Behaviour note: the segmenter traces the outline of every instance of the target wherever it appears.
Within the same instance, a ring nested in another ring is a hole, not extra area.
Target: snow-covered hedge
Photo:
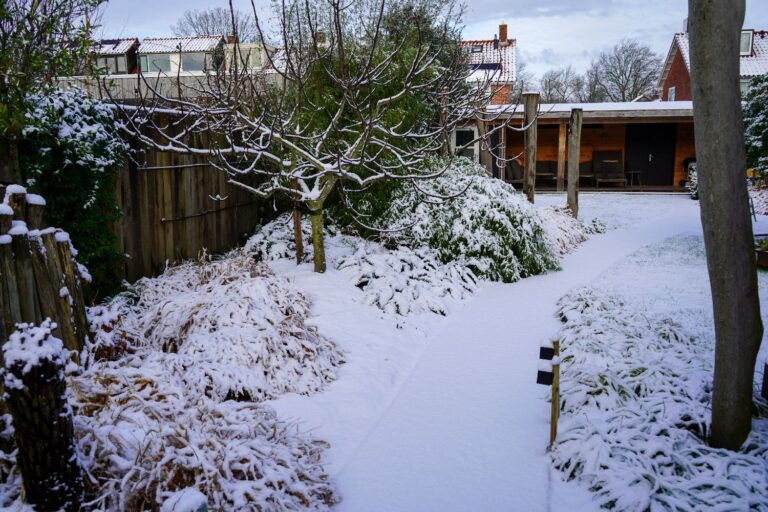
[[[681,327],[671,320],[649,318],[644,312],[631,309],[618,297],[603,295],[591,289],[580,289],[561,299],[559,312],[565,324],[560,334],[562,363],[561,374],[562,411],[558,440],[552,455],[554,463],[567,479],[578,479],[593,491],[601,507],[628,512],[730,510],[768,510],[768,429],[760,422],[740,453],[711,448],[705,442],[709,432],[712,377],[712,344],[692,337]]]
[[[430,312],[442,315],[447,314],[450,303],[470,297],[477,287],[477,278],[471,270],[458,263],[443,264],[435,251],[429,248],[411,249],[403,246],[396,249],[388,249],[377,242],[365,240],[355,235],[345,235],[331,223],[327,223],[325,234],[326,254],[333,267],[347,277],[352,283],[363,291],[365,302],[389,314],[405,316],[425,312]],[[270,261],[295,258],[295,243],[293,227],[290,216],[286,214],[266,225],[246,243],[245,250],[259,260]],[[306,218],[302,223],[302,234],[305,241],[305,261],[311,261],[310,226]]]
[[[180,355],[179,368],[188,384],[217,399],[233,398],[259,401],[289,392],[308,394],[318,391],[335,378],[335,368],[343,362],[343,356],[334,343],[318,333],[316,328],[305,323],[310,311],[310,302],[288,281],[275,275],[265,264],[260,264],[243,251],[235,251],[219,259],[190,262],[169,269],[158,278],[146,278],[136,282],[122,298],[124,314],[120,328],[138,333],[140,339],[155,349]]]
[[[365,302],[376,307],[389,314],[407,315],[429,311],[443,316],[448,313],[447,300],[464,300],[473,294],[477,287],[477,279],[469,269],[454,263],[442,264],[431,249],[413,249],[403,248],[389,251],[374,243],[362,243],[352,254],[340,257],[336,262],[337,269],[349,276],[353,283],[364,292]]]
[[[554,232],[549,240],[557,249],[548,243],[540,217],[534,207],[510,185],[488,176],[482,167],[460,157],[440,177],[419,184],[427,193],[426,198],[414,188],[403,188],[401,194],[395,199],[389,216],[378,225],[386,228],[409,227],[390,236],[394,242],[411,247],[427,246],[436,250],[442,263],[458,262],[470,268],[479,277],[494,281],[512,282],[558,268],[556,254],[560,252],[560,237]],[[451,197],[460,193],[457,198],[448,200],[435,200],[434,197]]]

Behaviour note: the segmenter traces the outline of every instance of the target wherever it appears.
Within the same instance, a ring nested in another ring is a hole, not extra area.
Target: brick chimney
[[[500,46],[505,47],[508,45],[508,27],[506,23],[502,22],[499,26],[499,36]]]

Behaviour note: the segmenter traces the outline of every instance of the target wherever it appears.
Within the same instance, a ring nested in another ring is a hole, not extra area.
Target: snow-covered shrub
[[[388,314],[406,315],[430,311],[437,314],[446,315],[448,311],[447,299],[463,300],[471,296],[477,287],[477,280],[473,273],[467,268],[455,263],[441,264],[433,250],[425,248],[413,250],[405,248],[389,251],[374,243],[363,243],[350,255],[339,258],[336,262],[336,267],[343,273],[348,275],[355,285],[363,291],[366,303],[377,307]]]
[[[119,328],[135,334],[152,348],[181,356],[176,363],[187,385],[219,400],[230,398],[258,401],[289,392],[308,394],[318,391],[335,378],[335,368],[343,362],[343,356],[334,343],[318,333],[316,327],[306,324],[311,302],[288,281],[275,275],[265,264],[258,263],[243,251],[233,251],[221,259],[190,262],[169,269],[158,278],[144,278],[133,285],[127,294],[121,296],[123,314]]]
[[[548,243],[541,220],[535,208],[510,185],[488,176],[483,167],[460,157],[440,177],[418,184],[428,195],[425,200],[415,188],[405,189],[393,206],[390,216],[378,224],[388,229],[406,228],[390,235],[392,242],[411,247],[427,246],[436,250],[442,263],[457,262],[469,267],[478,277],[494,281],[512,282],[557,268],[557,260],[553,249]],[[437,201],[429,197],[450,197],[458,195],[454,199]],[[549,241],[563,238],[552,235]]]
[[[746,94],[744,109],[745,141],[748,167],[753,169],[757,178],[763,180],[768,178],[768,75],[761,75],[752,79]]]
[[[537,213],[541,221],[544,238],[548,246],[553,253],[561,256],[569,253],[587,239],[588,228],[572,216],[568,208],[546,207],[537,209]]]
[[[754,186],[749,188],[749,193],[755,214],[760,215],[768,215],[768,189],[763,186]]]
[[[212,400],[189,385],[188,374],[195,364],[194,359],[149,349],[142,349],[117,361],[100,361],[73,380],[76,412],[75,428],[91,501],[85,510],[156,510],[178,490],[194,487],[206,496],[210,510],[273,511],[326,510],[338,499],[319,461],[326,444],[298,431],[296,427],[279,420],[271,408],[255,403]]]
[[[101,295],[117,291],[121,283],[120,264],[123,258],[117,248],[117,239],[110,225],[122,216],[116,201],[115,188],[119,169],[127,152],[127,146],[120,136],[120,124],[115,118],[113,108],[98,100],[90,98],[81,90],[66,91],[55,89],[27,96],[26,122],[21,143],[20,156],[27,186],[47,199],[46,216],[49,223],[69,232],[80,251],[79,258],[90,270],[94,278],[93,293]]]
[[[681,327],[668,319],[649,318],[645,311],[632,310],[619,297],[603,295],[592,289],[580,289],[561,299],[559,313],[564,323],[561,333],[561,418],[558,439],[552,454],[554,464],[568,480],[578,479],[590,488],[603,508],[631,512],[696,510],[768,510],[768,430],[757,427],[741,452],[710,448],[706,443],[710,424],[712,373],[712,344],[692,337]]]

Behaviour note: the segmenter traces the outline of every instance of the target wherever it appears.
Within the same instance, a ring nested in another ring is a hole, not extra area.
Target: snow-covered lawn
[[[294,419],[331,444],[324,458],[342,498],[337,510],[517,510],[522,502],[528,510],[597,510],[601,502],[593,499],[586,482],[563,482],[546,451],[548,428],[547,390],[534,384],[539,344],[558,335],[561,325],[555,316],[560,298],[588,284],[604,292],[630,294],[634,307],[648,315],[666,313],[698,339],[712,330],[704,314],[710,308],[705,264],[701,254],[701,232],[698,204],[684,195],[581,194],[582,216],[589,222],[596,219],[606,226],[606,234],[597,235],[561,262],[562,271],[529,278],[513,284],[485,284],[468,300],[453,305],[446,319],[426,314],[402,320],[366,306],[363,292],[351,287],[347,276],[333,268],[324,277],[312,274],[308,265],[298,267],[286,260],[272,263],[278,274],[287,275],[315,301],[315,324],[345,351],[348,361],[325,392],[309,397],[286,395],[270,402],[282,416]],[[539,195],[536,206],[562,205],[563,195]]]

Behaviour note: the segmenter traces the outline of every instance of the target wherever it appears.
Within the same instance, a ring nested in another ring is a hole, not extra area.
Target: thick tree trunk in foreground
[[[314,258],[314,271],[318,273],[324,273],[326,270],[326,260],[324,248],[324,226],[323,209],[313,210],[310,216]]]
[[[7,394],[7,405],[12,417],[15,438],[18,449],[16,459],[22,477],[25,501],[34,506],[35,510],[48,512],[63,510],[67,512],[79,510],[82,498],[83,486],[82,472],[75,452],[72,417],[72,412],[66,401],[64,369],[67,359],[61,351],[61,342],[51,336],[50,331],[40,343],[34,336],[30,336],[23,343],[29,345],[56,343],[60,351],[51,357],[40,358],[30,369],[25,368],[26,360],[6,361],[5,389]],[[39,347],[29,347],[34,352]]]
[[[746,169],[739,85],[739,39],[745,13],[745,0],[689,0],[689,17],[696,144],[701,212],[714,311],[716,343],[711,442],[713,446],[735,450],[739,448],[751,430],[754,367],[763,332],[759,309],[754,244],[746,179]]]
[[[578,203],[579,181],[579,172],[581,149],[581,136],[583,117],[583,109],[573,109],[571,113],[568,131],[568,173],[567,196],[567,206],[571,211],[574,218],[578,218],[579,207]]]

